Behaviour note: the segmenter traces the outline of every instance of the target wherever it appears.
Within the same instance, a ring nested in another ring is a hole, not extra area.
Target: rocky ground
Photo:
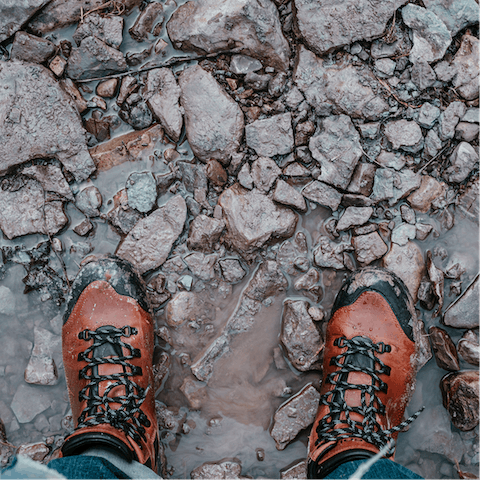
[[[396,460],[427,478],[475,478],[479,465],[478,418],[479,399],[478,156],[478,3],[474,0],[343,0],[334,4],[323,0],[160,1],[120,0],[26,0],[18,4],[0,3],[0,228],[3,232],[0,295],[0,462],[4,465],[15,451],[46,463],[55,456],[72,424],[64,380],[61,353],[61,318],[66,292],[82,260],[90,254],[114,253],[132,262],[146,279],[157,323],[156,367],[157,413],[162,434],[163,476],[177,478],[305,478],[306,437],[318,404],[324,331],[335,294],[348,272],[366,265],[383,265],[403,278],[417,302],[422,341],[418,384],[408,414],[425,405],[426,411],[399,439]]]

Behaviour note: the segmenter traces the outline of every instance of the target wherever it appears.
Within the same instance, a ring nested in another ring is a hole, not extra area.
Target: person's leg
[[[402,421],[406,407],[414,391],[418,356],[418,341],[420,330],[411,296],[403,282],[392,273],[380,268],[367,267],[353,275],[343,286],[336,298],[326,332],[321,393],[318,412],[309,439],[308,478],[345,478],[339,475],[350,475],[354,473],[353,466],[366,461],[382,450],[381,456],[393,458],[395,441],[399,431],[414,420],[419,412],[406,421]],[[372,466],[364,478],[399,478],[379,475],[404,475],[393,462],[380,460]],[[412,476],[403,478],[419,478],[411,472]]]
[[[399,464],[387,459],[380,459],[375,463],[362,475],[362,479],[421,479],[422,477]],[[331,473],[323,478],[330,479],[348,479],[352,477],[357,470],[367,460],[359,460],[348,462],[342,464]]]

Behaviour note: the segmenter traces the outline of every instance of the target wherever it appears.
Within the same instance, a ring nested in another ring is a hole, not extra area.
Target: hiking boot
[[[157,472],[158,430],[155,409],[153,374],[154,329],[152,317],[147,300],[145,285],[129,263],[116,257],[106,257],[93,260],[82,267],[72,285],[65,312],[62,336],[63,357],[65,372],[75,428],[62,447],[62,456],[78,455],[88,448],[102,447],[112,450],[128,461],[135,460]]]
[[[323,378],[318,412],[309,439],[309,451],[308,472],[310,478],[323,478],[345,462],[369,458],[388,445],[386,456],[391,458],[394,454],[394,445],[398,432],[414,420],[420,412],[402,422],[406,407],[414,391],[418,357],[418,341],[420,331],[411,297],[405,284],[394,274],[384,269],[368,267],[353,275],[343,286],[336,298],[326,332],[323,366]]]

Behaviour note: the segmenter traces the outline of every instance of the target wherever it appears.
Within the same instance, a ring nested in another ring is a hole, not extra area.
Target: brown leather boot
[[[380,268],[368,267],[353,275],[343,286],[336,298],[326,332],[323,367],[323,378],[319,408],[309,439],[309,452],[308,473],[310,478],[323,478],[343,463],[368,458],[379,452],[382,447],[389,445],[386,456],[391,458],[394,454],[394,443],[399,431],[414,420],[420,412],[402,422],[405,409],[414,391],[418,358],[416,339],[420,333],[412,300],[407,288],[401,280],[392,273]]]
[[[146,295],[145,285],[129,263],[116,257],[107,257],[93,260],[82,267],[73,283],[67,304],[62,334],[64,366],[75,428],[62,447],[63,456],[77,455],[87,448],[99,446],[113,450],[129,461],[133,459],[157,471],[158,432],[155,410],[153,372],[154,326]]]

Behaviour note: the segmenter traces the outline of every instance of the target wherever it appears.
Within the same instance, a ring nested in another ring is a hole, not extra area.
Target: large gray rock
[[[298,218],[297,214],[288,208],[276,204],[268,197],[256,191],[250,191],[243,188],[237,184],[225,190],[219,199],[218,203],[223,209],[227,230],[227,240],[240,252],[244,255],[249,255],[272,239],[287,238],[294,234]]]
[[[179,100],[181,91],[171,70],[167,68],[152,69],[148,73],[146,87],[143,96],[155,117],[165,129],[166,133],[174,142],[178,142],[181,133],[183,122],[182,111],[179,105]]]
[[[79,114],[73,101],[60,87],[49,71],[42,66],[13,61],[0,63],[0,130],[0,174],[4,174],[11,167],[36,158],[56,158],[79,180],[87,179],[95,169],[95,165],[87,150],[85,134]]]
[[[0,43],[7,39],[17,32],[35,13],[50,2],[52,0],[23,0],[21,1],[6,1],[0,2]]]
[[[352,238],[352,242],[355,249],[355,255],[358,262],[363,266],[367,265],[383,256],[388,251],[388,247],[377,232],[373,232],[368,234],[355,236]]]
[[[302,195],[310,201],[314,202],[322,206],[330,207],[332,211],[336,211],[341,202],[342,198],[342,194],[332,187],[320,181],[315,180],[305,186],[302,191]]]
[[[42,63],[51,58],[57,49],[56,45],[48,40],[29,34],[25,32],[19,31],[15,35],[11,51],[10,58],[12,59],[35,63]]]
[[[245,130],[246,136],[246,142],[249,147],[255,150],[257,154],[269,157],[276,155],[285,155],[292,151],[294,143],[291,119],[290,112],[277,115],[264,119],[255,121],[246,126]]]
[[[187,240],[187,244],[190,249],[195,250],[211,251],[218,240],[225,227],[225,221],[221,219],[212,218],[202,214],[197,216],[196,216],[190,225],[189,235]]]
[[[185,223],[187,211],[185,200],[179,194],[169,200],[165,205],[137,223],[117,249],[116,254],[134,264],[142,274],[150,270],[160,267],[166,260],[174,243],[182,232]]]
[[[421,129],[415,121],[408,121],[404,119],[390,122],[385,126],[385,134],[389,141],[391,142],[394,149],[402,149],[408,152],[417,153],[423,148],[424,142]]]
[[[293,4],[295,14],[294,19],[296,29],[307,45],[318,55],[322,55],[334,48],[342,47],[359,40],[371,40],[382,35],[385,29],[387,21],[392,17],[396,9],[405,4],[407,0],[347,0],[340,2],[333,2],[326,0],[322,0],[314,2],[310,0],[294,0]]]
[[[477,276],[464,292],[448,307],[444,314],[443,321],[444,324],[455,328],[478,328],[479,296],[480,283],[478,275]]]
[[[452,1],[448,0],[424,0],[424,4],[428,11],[432,11],[439,18],[443,21],[453,37],[466,26],[474,24],[478,22],[479,12],[479,7],[475,0],[456,0]]]
[[[123,29],[124,21],[121,16],[101,16],[95,13],[93,13],[85,17],[82,23],[79,23],[73,37],[78,47],[83,39],[89,36],[94,36],[114,48],[118,49],[123,39]]]
[[[422,61],[430,63],[443,58],[447,49],[450,45],[452,37],[444,22],[431,11],[417,5],[409,4],[402,9],[402,17],[404,21],[413,31],[413,47],[410,52],[409,58],[412,63],[416,63]]]
[[[68,60],[67,69],[67,75],[71,78],[77,80],[101,77],[126,71],[128,67],[122,53],[118,50],[109,46],[101,40],[93,36],[89,36],[82,40],[79,47],[73,49]]]
[[[372,87],[378,86],[380,92],[381,88],[369,67],[357,67],[344,60],[338,64],[332,64],[317,56],[302,45],[299,45],[294,71],[294,81],[298,88],[304,93],[306,100],[316,111],[320,115],[324,116],[329,114],[332,109],[336,112],[346,114],[354,118],[360,118],[364,117],[369,120],[377,120],[390,109],[389,105],[383,98],[375,93]]]
[[[349,116],[343,115],[338,116],[331,116],[324,119],[319,126],[315,134],[309,141],[309,147],[313,157],[320,164],[321,170],[321,174],[317,179],[342,189],[346,189],[359,159],[362,157],[362,151],[360,143],[360,137]]]
[[[289,61],[290,50],[287,42],[283,35],[277,9],[271,0],[220,0],[213,2],[206,0],[188,1],[176,10],[167,24],[167,32],[175,48],[203,53],[214,53],[234,49],[244,54],[258,59],[265,65],[269,65],[281,70],[287,70]]]
[[[443,173],[447,181],[454,183],[459,183],[466,179],[470,173],[478,163],[479,159],[478,153],[476,151],[469,143],[461,142],[457,146],[450,157],[451,166]]]
[[[187,139],[196,157],[205,162],[213,157],[223,163],[228,163],[231,155],[237,151],[243,134],[244,126],[244,119],[242,111],[238,105],[224,90],[216,81],[213,76],[198,65],[186,69],[179,78],[179,83],[181,90],[181,103],[185,111],[185,119]]]
[[[462,97],[468,100],[473,100],[479,97],[479,67],[478,63],[479,53],[479,40],[475,37],[471,35],[464,35],[462,39],[461,45],[455,56],[451,65],[455,68],[456,74],[453,80],[453,84]]]

